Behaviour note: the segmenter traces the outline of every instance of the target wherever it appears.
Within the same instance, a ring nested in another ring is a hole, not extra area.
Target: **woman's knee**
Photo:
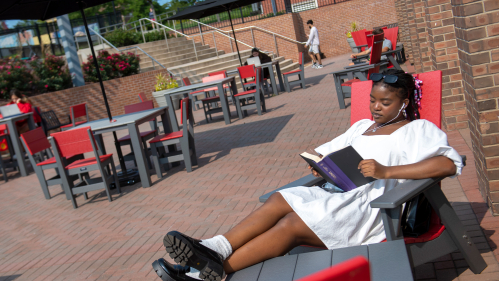
[[[308,228],[298,215],[294,212],[289,213],[279,220],[275,227],[276,227],[286,233],[288,233],[296,237],[300,236],[303,228]]]

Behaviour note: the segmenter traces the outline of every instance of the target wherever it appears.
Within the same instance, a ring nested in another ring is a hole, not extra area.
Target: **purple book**
[[[345,191],[349,191],[361,186],[369,183],[375,180],[373,177],[364,177],[358,168],[358,165],[363,159],[352,146],[349,146],[324,156],[322,159],[317,156],[305,152],[299,155],[309,164],[328,182],[337,186]]]

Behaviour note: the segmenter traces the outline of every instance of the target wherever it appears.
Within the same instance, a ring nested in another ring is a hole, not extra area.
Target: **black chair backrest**
[[[57,116],[53,110],[49,110],[49,111],[42,112],[38,112],[42,120],[42,125],[46,135],[47,135],[48,131],[59,128],[66,124],[61,124]]]

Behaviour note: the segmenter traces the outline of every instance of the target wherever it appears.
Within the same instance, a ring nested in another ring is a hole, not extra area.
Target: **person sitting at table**
[[[37,124],[41,122],[41,118],[38,114],[34,109],[31,102],[26,96],[21,94],[18,90],[13,89],[11,92],[11,101],[6,105],[16,104],[21,112],[24,113],[28,113],[33,112],[33,118],[35,123]],[[16,124],[19,134],[25,133],[25,132],[29,131],[28,120],[29,119],[23,119],[25,120],[20,120],[16,122]]]
[[[388,39],[384,38],[383,40],[382,49],[382,53],[385,52],[390,51],[392,48],[392,42]],[[350,57],[353,59],[363,55],[367,55],[371,53],[372,46],[364,51],[359,53],[353,54],[352,53]],[[377,28],[372,31],[372,35],[377,35],[383,33],[383,31],[381,28]],[[382,55],[380,59],[383,60],[387,60],[387,59],[386,55]],[[353,62],[349,64],[350,66],[363,62]]]
[[[272,61],[271,57],[266,54],[262,52],[257,48],[253,48],[251,53],[250,58],[254,57],[258,57],[260,59],[260,63],[262,64],[272,62]],[[264,67],[263,71],[263,75],[264,79],[270,79],[270,74],[268,69]],[[246,63],[245,61],[244,65],[248,65],[247,61]]]
[[[370,79],[374,81],[370,97],[370,110],[374,121],[366,119],[357,122],[341,135],[315,149],[318,154],[325,155],[350,145],[364,158],[357,167],[365,177],[374,177],[375,181],[346,192],[329,183],[319,186],[307,187],[301,186],[285,189],[275,193],[262,205],[225,234],[202,240],[195,239],[176,231],[169,231],[164,238],[165,250],[181,265],[173,265],[165,261],[166,274],[173,280],[195,280],[188,271],[193,268],[200,271],[198,277],[204,280],[221,280],[225,275],[275,257],[284,255],[296,246],[307,245],[331,249],[383,242],[386,237],[379,209],[370,207],[369,203],[387,191],[394,188],[407,179],[420,179],[453,176],[460,175],[463,165],[460,155],[448,143],[446,134],[431,122],[426,120],[419,120],[418,106],[420,97],[415,86],[415,81],[411,75],[399,70],[390,69],[381,74],[371,74]],[[309,166],[315,176],[320,175]]]

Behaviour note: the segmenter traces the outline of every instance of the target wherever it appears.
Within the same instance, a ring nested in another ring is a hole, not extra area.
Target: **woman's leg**
[[[295,247],[301,245],[307,245],[321,247],[326,247],[323,243],[317,236],[301,219],[295,212],[289,212],[286,216],[280,219],[278,223],[267,231],[256,237],[237,249],[233,253],[224,263],[224,269],[227,274],[247,267],[274,257],[283,255]]]
[[[280,220],[288,214],[294,211],[293,210],[280,193],[275,193],[269,197],[265,204],[252,213],[233,228],[223,235],[231,244],[233,251],[235,251],[252,239],[272,228]]]

